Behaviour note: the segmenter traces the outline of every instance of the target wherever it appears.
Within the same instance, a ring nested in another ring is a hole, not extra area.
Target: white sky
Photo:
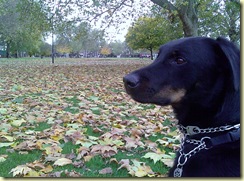
[[[126,22],[119,25],[119,30],[117,29],[113,26],[110,27],[105,30],[108,35],[106,38],[107,41],[119,41],[123,42],[125,40],[125,36],[127,32],[129,27],[131,26],[132,20],[129,16],[125,21]],[[146,8],[150,2],[150,0],[134,0],[134,6],[132,7],[140,7],[142,6],[138,4],[141,4],[146,5],[145,9],[143,8],[144,10],[148,10],[150,8]],[[46,40],[47,43],[51,44],[51,34]],[[101,24],[102,23],[96,22],[96,27],[94,24],[94,28],[99,28]],[[137,10],[140,11],[140,9]]]

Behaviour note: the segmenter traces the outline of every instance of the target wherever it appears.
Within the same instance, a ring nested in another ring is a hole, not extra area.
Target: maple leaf
[[[33,161],[35,162],[26,164],[27,166],[33,169],[44,169],[45,168],[44,164],[38,161]]]
[[[62,166],[67,165],[72,163],[72,160],[65,158],[60,158],[54,162],[54,165],[57,166]]]
[[[130,160],[134,163],[130,166],[129,173],[130,174],[133,176],[140,177],[149,176],[153,176],[154,174],[154,173],[150,167],[151,166],[147,166],[145,163],[141,162],[137,161],[139,160],[134,159]]]
[[[62,149],[60,146],[56,145],[49,145],[51,146],[47,146],[44,148],[45,152],[47,155],[55,153],[59,153],[63,150]]]
[[[96,145],[92,147],[91,154],[100,154],[104,157],[110,157],[116,154],[117,153],[117,149],[116,147],[112,147],[107,145]]]
[[[35,143],[31,141],[25,141],[23,142],[22,142],[16,146],[13,147],[14,149],[19,150],[32,150],[36,149],[36,143]]]
[[[121,166],[117,169],[120,170],[122,168],[127,168],[125,169],[130,170],[130,164],[129,166],[130,160],[128,159],[123,159],[117,164],[121,164]]]
[[[18,165],[18,166],[12,169],[11,169],[10,173],[14,173],[13,174],[14,177],[18,175],[21,176],[23,176],[27,174],[33,170],[26,165]]]
[[[144,146],[144,144],[139,140],[141,139],[135,138],[125,137],[124,139],[126,142],[125,148],[129,150],[132,148],[137,148],[139,146]]]

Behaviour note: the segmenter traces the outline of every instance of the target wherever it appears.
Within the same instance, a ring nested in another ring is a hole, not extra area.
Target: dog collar
[[[232,129],[236,129],[240,128],[240,124],[235,124],[237,125],[229,125],[223,126],[212,128],[206,128],[202,129],[196,126],[188,126],[184,127],[183,125],[179,125],[179,129],[185,136],[189,135],[189,136],[202,133],[211,133],[227,131]]]
[[[177,166],[174,171],[174,177],[181,177],[181,176],[183,172],[183,167],[190,158],[194,155],[202,150],[206,150],[210,149],[215,146],[227,143],[234,142],[240,140],[240,124],[236,124],[238,125],[230,126],[224,126],[213,128],[200,129],[199,127],[195,126],[189,126],[185,127],[181,125],[180,126],[180,130],[184,135],[179,152],[179,156],[177,161]],[[210,133],[221,132],[223,131],[228,131],[228,132],[217,136],[211,137],[206,136],[201,138],[200,140],[190,139],[190,135],[200,134],[205,133]],[[185,143],[186,144],[190,144],[194,145],[194,148],[187,153],[184,152]]]

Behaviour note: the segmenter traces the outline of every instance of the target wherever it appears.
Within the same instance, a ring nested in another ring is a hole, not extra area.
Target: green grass
[[[51,125],[50,125],[45,122],[41,122],[37,124],[36,125],[34,130],[37,131],[42,131],[51,127]]]
[[[0,177],[12,177],[12,173],[10,173],[11,169],[15,168],[16,166],[25,164],[40,159],[41,155],[41,151],[37,150],[34,150],[30,152],[27,153],[29,154],[19,154],[18,152],[14,152],[12,153],[7,151],[7,149],[1,148],[0,151],[0,155],[8,154],[7,161],[6,161],[0,164]]]

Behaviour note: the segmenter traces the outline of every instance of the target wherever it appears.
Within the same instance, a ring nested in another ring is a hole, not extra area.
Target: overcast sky
[[[125,19],[125,23],[120,24],[118,30],[117,28],[113,26],[106,28],[106,30],[105,30],[107,35],[106,39],[108,42],[113,41],[121,41],[121,42],[125,41],[125,36],[128,30],[128,29],[133,21],[131,17],[129,17]],[[138,12],[142,10],[141,8],[143,7],[143,11],[146,11],[150,8],[148,8],[151,1],[149,0],[134,0],[134,5],[135,9],[138,9]],[[93,28],[99,28],[101,24],[101,23],[98,22],[100,21],[96,21],[96,25],[92,24]],[[51,44],[52,40],[51,39],[51,34],[46,40],[47,43]]]

